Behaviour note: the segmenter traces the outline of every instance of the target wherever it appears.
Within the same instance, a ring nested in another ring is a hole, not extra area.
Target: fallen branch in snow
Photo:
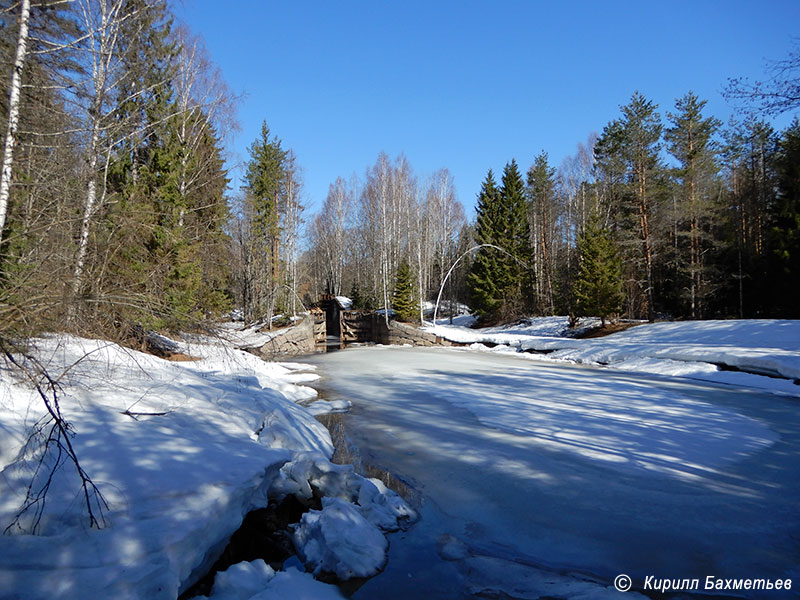
[[[164,416],[170,413],[172,411],[156,412],[133,412],[129,410],[121,411],[121,414],[128,416],[132,418],[137,421],[139,420],[138,417],[145,416]]]
[[[5,528],[4,533],[9,534],[15,528],[24,531],[21,521],[31,510],[33,513],[30,533],[36,534],[46,506],[47,495],[56,473],[67,460],[71,461],[75,468],[81,483],[81,490],[86,506],[90,526],[100,529],[108,525],[103,514],[109,507],[101,492],[81,465],[71,442],[74,432],[71,425],[61,413],[59,402],[60,383],[50,375],[45,367],[30,355],[23,354],[24,358],[35,366],[35,371],[19,362],[14,355],[14,349],[4,340],[0,338],[0,351],[8,363],[25,375],[40,397],[48,413],[37,425],[29,437],[26,445],[39,444],[37,451],[41,452],[36,468],[27,489],[25,502],[11,523]],[[55,461],[49,465],[47,458],[55,453]],[[43,443],[40,436],[50,426]]]

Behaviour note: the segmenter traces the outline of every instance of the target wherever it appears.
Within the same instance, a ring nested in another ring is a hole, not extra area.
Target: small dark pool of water
[[[286,560],[296,553],[291,540],[289,526],[300,521],[304,513],[311,509],[321,510],[321,500],[315,497],[308,501],[302,501],[293,496],[288,496],[279,503],[273,501],[265,508],[256,509],[247,514],[240,527],[232,536],[223,553],[205,576],[179,596],[178,600],[186,600],[199,596],[210,595],[216,573],[226,570],[234,564],[262,559],[275,570],[280,570]]]

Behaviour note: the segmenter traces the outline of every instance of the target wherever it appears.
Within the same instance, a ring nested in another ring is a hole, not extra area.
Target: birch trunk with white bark
[[[10,88],[7,131],[5,139],[3,160],[0,178],[0,242],[2,242],[2,235],[8,209],[13,162],[13,152],[16,141],[16,134],[19,122],[19,112],[21,84],[21,78],[27,53],[28,28],[30,13],[30,0],[22,0],[20,6],[19,31],[15,59]]]

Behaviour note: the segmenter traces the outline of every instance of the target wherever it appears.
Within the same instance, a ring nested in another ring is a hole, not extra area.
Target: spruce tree
[[[246,164],[244,189],[251,203],[250,225],[251,235],[249,252],[258,263],[254,268],[253,297],[245,306],[246,319],[251,321],[265,317],[270,324],[279,285],[280,245],[280,225],[281,203],[285,193],[286,172],[288,151],[283,149],[280,140],[272,135],[266,122],[263,122],[260,136],[248,148],[250,159]]]
[[[532,273],[529,267],[532,255],[530,247],[529,230],[524,185],[516,161],[512,161],[505,166],[502,179],[502,187],[498,190],[491,169],[484,182],[478,198],[475,240],[480,245],[492,245],[480,247],[467,277],[467,281],[473,311],[481,318],[493,320],[510,318],[519,316],[529,309],[532,301]]]
[[[501,191],[501,210],[505,228],[499,240],[500,247],[507,251],[502,256],[504,267],[501,282],[503,289],[503,317],[507,318],[520,316],[532,308],[533,300],[533,274],[531,266],[532,254],[527,206],[525,198],[525,187],[516,161],[512,159],[504,168]]]
[[[287,151],[282,148],[280,139],[271,135],[270,129],[265,121],[262,125],[261,135],[247,148],[251,159],[246,163],[245,182],[245,189],[251,196],[254,202],[255,220],[254,224],[262,235],[272,236],[277,234],[279,201],[283,192],[282,186],[285,179],[285,172],[287,156]]]
[[[770,216],[770,227],[767,237],[770,283],[770,314],[791,318],[800,318],[800,120],[796,117],[792,124],[784,133],[779,143],[776,164],[776,170],[778,189],[774,210]]]
[[[489,318],[502,305],[502,274],[504,263],[502,255],[493,248],[481,246],[476,254],[466,278],[471,307],[475,314],[482,318]],[[501,219],[500,194],[495,182],[492,170],[490,169],[478,195],[477,214],[474,236],[478,245],[487,244],[498,245],[504,228]]]
[[[360,288],[357,281],[353,281],[349,295],[352,305],[351,303],[352,310],[364,310],[364,299],[362,296]]]
[[[405,322],[412,322],[418,320],[419,310],[414,301],[414,285],[412,272],[408,262],[404,260],[400,265],[397,271],[394,292],[392,298],[392,308],[395,312],[398,319]]]
[[[576,316],[599,316],[604,327],[607,316],[620,311],[624,297],[622,286],[622,266],[616,244],[609,230],[602,225],[600,218],[595,211],[590,217],[584,230],[578,240],[579,264],[579,273],[575,282],[574,292],[577,309]]]

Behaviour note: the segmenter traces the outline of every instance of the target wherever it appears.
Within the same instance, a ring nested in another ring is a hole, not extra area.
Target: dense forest
[[[70,3],[22,1],[3,5],[0,50],[5,88],[1,113],[5,141],[0,202],[0,320],[3,336],[29,334],[38,330],[65,329],[94,333],[119,332],[133,326],[170,327],[218,313],[230,306],[228,177],[224,168],[223,138],[233,125],[233,98],[204,52],[202,42],[174,24],[165,2],[158,0],[82,0]]]
[[[796,112],[800,104],[800,53],[772,64],[765,84],[732,79],[724,93],[747,110],[726,125],[705,112],[705,101],[688,91],[663,112],[639,91],[557,167],[535,145],[527,171],[511,158],[498,178],[489,169],[478,195],[477,213],[471,223],[456,197],[453,177],[446,168],[418,177],[406,157],[380,154],[362,175],[337,178],[316,215],[306,213],[299,160],[265,122],[248,149],[241,189],[230,189],[225,147],[236,127],[236,99],[205,52],[201,40],[175,22],[165,0],[76,0],[70,2],[0,1],[0,126],[4,139],[0,203],[0,337],[11,338],[54,329],[123,336],[141,328],[174,329],[195,326],[236,309],[249,323],[304,309],[325,293],[351,296],[359,309],[403,304],[404,318],[421,318],[425,300],[467,304],[488,323],[542,313],[636,318],[799,317],[800,307],[800,121],[778,132],[768,122],[774,115]]]

